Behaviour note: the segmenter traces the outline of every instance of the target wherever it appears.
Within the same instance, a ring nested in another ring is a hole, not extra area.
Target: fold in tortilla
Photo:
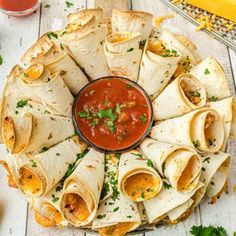
[[[149,223],[157,223],[163,220],[164,222],[166,221],[170,221],[167,219],[171,217],[173,219],[180,214],[173,213],[173,210],[180,211],[180,209],[176,209],[181,206],[182,209],[184,203],[185,204],[198,192],[196,191],[201,191],[204,187],[203,183],[199,182],[197,186],[193,191],[186,193],[180,192],[173,188],[163,188],[159,194],[154,198],[148,201],[143,201],[149,221]],[[181,220],[181,216],[179,216],[177,220]],[[187,211],[181,210],[183,214]],[[185,209],[186,209],[190,206],[188,204],[187,208],[185,205]]]
[[[202,85],[195,77],[188,74],[183,74],[177,78],[166,87],[161,93],[153,102],[154,120],[164,120],[183,115],[193,110],[195,110],[204,106],[206,102],[206,93],[204,88]]]
[[[224,124],[224,132],[225,130],[224,140],[223,144],[221,148],[222,151],[225,151],[229,137],[233,138],[234,140],[236,137],[236,103],[235,98],[231,97],[219,101],[206,103],[208,104],[206,105],[208,106],[213,109],[214,109],[218,112],[222,119]]]
[[[191,68],[199,63],[201,60],[197,52],[197,48],[189,39],[182,35],[174,34],[171,32],[167,30],[163,30],[163,31],[158,39],[163,41],[170,47],[176,48],[180,53],[182,56],[180,61],[179,62],[177,70],[175,72],[174,77],[177,77],[183,73],[188,73]]]
[[[72,136],[75,132],[73,124],[72,119],[64,117],[57,116],[49,113],[42,104],[33,102],[29,100],[25,100],[19,99],[15,97],[4,97],[4,106],[1,127],[5,145],[10,153],[15,154],[26,152],[27,153],[36,153],[40,151],[43,147],[50,147]]]
[[[229,171],[231,159],[230,155],[226,153],[222,152],[219,152],[214,154],[212,153],[206,153],[202,155],[203,165],[201,180],[205,183],[206,187],[206,191],[205,193],[208,198],[211,199],[211,203],[215,203],[216,201],[220,196],[223,191],[226,191],[227,185],[227,179]]]
[[[160,93],[168,83],[177,68],[179,60],[182,58],[180,52],[171,45],[170,46],[164,41],[154,38],[149,38],[145,45],[143,54],[141,62],[140,72],[138,82],[145,90],[152,99],[158,96]]]
[[[103,24],[96,27],[98,28],[91,29],[81,36],[74,32],[63,35],[62,39],[68,47],[73,57],[80,66],[92,80],[99,78],[109,75],[109,70],[104,52],[103,48],[103,44],[107,35],[107,26]]]
[[[124,195],[118,191],[118,186],[117,184],[118,180],[118,176],[119,156],[112,154],[107,155],[108,163],[113,163],[109,165],[108,164],[106,170],[105,177],[108,177],[111,186],[113,191],[112,195],[100,204],[97,213],[96,217],[93,221],[92,228],[95,230],[99,231],[99,234],[104,236],[113,235],[124,235],[129,232],[135,229],[140,225],[141,221],[138,209],[136,204]]]
[[[172,187],[178,191],[182,191],[187,192],[192,191],[197,185],[199,181],[201,172],[202,163],[201,159],[195,150],[187,146],[179,146],[161,142],[148,138],[147,138],[141,143],[140,147],[141,151],[151,160],[154,166],[162,176],[168,180]]]
[[[98,152],[91,148],[88,153],[84,157],[78,165],[70,177],[66,179],[63,189],[63,194],[61,202],[61,210],[64,216],[68,221],[70,223],[75,226],[84,226],[90,224],[96,215],[97,210],[99,202],[100,196],[102,190],[104,178],[104,154]]]
[[[152,162],[144,157],[141,153],[135,150],[133,150],[128,152],[121,154],[119,166],[119,170],[118,185],[120,191],[126,196],[132,200],[136,202],[152,199],[156,195],[161,191],[162,185],[162,181],[159,175],[155,170],[153,166]]]
[[[159,141],[175,144],[182,145],[187,145],[192,147],[201,152],[215,152],[219,151],[222,146],[224,139],[224,129],[223,122],[220,116],[217,111],[209,108],[201,108],[191,112],[182,116],[166,120],[156,125],[152,128],[150,136],[155,139]]]
[[[67,52],[65,47],[61,44],[59,49],[52,41],[49,41],[46,35],[40,38],[30,49],[28,49],[21,59],[25,64],[29,65],[33,63],[39,62],[43,63],[52,74],[59,73],[62,78],[69,89],[73,94],[77,94],[83,86],[89,83],[85,75],[82,71],[76,64],[69,54]]]
[[[189,73],[193,75],[202,83],[205,88],[207,95],[208,100],[215,100],[225,98],[230,96],[230,92],[228,82],[225,74],[222,67],[221,66],[213,57],[209,57],[205,59],[201,62],[201,63],[191,69]]]
[[[78,156],[86,149],[87,145],[80,141],[77,136],[66,140],[49,149],[45,148],[38,154],[34,156],[18,155],[20,156],[8,156],[7,163],[19,188],[22,192],[28,196],[33,197],[37,197],[45,195],[48,191],[60,181],[71,164],[77,161]]]
[[[120,32],[112,34],[107,37],[105,42],[104,49],[111,75],[116,76],[121,76],[129,79],[137,82],[138,76],[140,63],[142,54],[142,50],[139,47],[140,37],[140,33]]]
[[[137,11],[122,11],[117,9],[113,9],[112,12],[112,31],[113,33],[118,32],[122,32],[126,31],[131,32],[137,32],[141,33],[141,41],[145,40],[150,36],[152,29],[152,23],[153,15],[145,12]]]

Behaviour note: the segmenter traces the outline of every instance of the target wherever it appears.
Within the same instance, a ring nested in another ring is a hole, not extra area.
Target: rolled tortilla
[[[60,181],[68,169],[72,167],[70,166],[75,163],[82,152],[86,149],[87,145],[86,145],[79,140],[77,136],[66,140],[53,147],[48,150],[45,148],[38,154],[33,157],[31,156],[16,156],[18,157],[10,156],[9,158],[13,159],[14,163],[9,165],[9,167],[12,171],[13,175],[17,182],[19,188],[22,192],[28,196],[33,197],[37,197],[45,195],[48,191]],[[13,162],[12,160],[8,160],[9,163]]]
[[[201,177],[201,181],[205,182],[206,188],[206,195],[210,200],[211,198],[211,203],[215,203],[217,199],[218,198],[219,198],[222,192],[226,190],[227,184],[227,179],[229,171],[231,159],[230,155],[226,153],[222,152],[219,152],[214,154],[212,153],[207,153],[203,155],[202,154],[203,165]]]
[[[121,32],[117,32],[107,37],[105,42],[104,49],[111,75],[124,77],[137,82],[138,76],[140,63],[142,54],[142,50],[139,49],[139,44],[141,36],[140,33]]]
[[[201,172],[202,163],[201,159],[195,150],[187,146],[179,146],[161,142],[148,138],[147,138],[141,143],[140,147],[141,151],[151,160],[154,166],[162,176],[168,180],[172,187],[178,191],[182,191],[187,192],[192,191],[197,185],[199,181]]]
[[[70,223],[76,226],[83,226],[87,225],[92,222],[92,221],[96,215],[97,210],[100,196],[102,189],[104,178],[104,154],[98,152],[91,148],[90,150],[84,157],[76,168],[72,175],[65,181],[63,189],[63,194],[61,202],[61,210],[65,218]]]
[[[131,32],[137,32],[141,33],[141,41],[146,40],[149,36],[151,34],[152,28],[152,23],[153,15],[145,12],[137,11],[122,11],[117,9],[113,9],[112,12],[112,31],[113,33],[118,32],[122,32],[126,31]]]
[[[212,109],[206,108],[203,108],[196,110],[182,116],[166,120],[156,125],[152,128],[150,136],[155,139],[159,141],[175,144],[182,145],[187,145],[192,147],[201,152],[215,152],[219,151],[222,146],[224,139],[224,129],[223,122],[220,116],[217,111]]]
[[[71,52],[73,57],[80,66],[82,68],[83,68],[89,77],[94,80],[95,79],[109,75],[109,70],[104,52],[103,47],[103,43],[105,40],[107,33],[107,26],[103,24],[96,28],[91,30],[84,35],[80,37],[75,37],[75,35],[70,35],[71,33],[67,35],[65,34],[62,39],[68,47]]]
[[[230,96],[230,92],[228,82],[225,74],[222,67],[220,65],[213,57],[208,57],[196,66],[191,69],[189,73],[195,76],[202,83],[205,88],[208,100],[219,100]]]
[[[183,74],[177,78],[163,90],[159,96],[153,101],[154,120],[164,120],[183,115],[193,110],[195,110],[204,106],[206,102],[206,93],[204,88],[202,85],[195,77],[188,74]],[[168,109],[165,108],[168,107]]]
[[[181,54],[182,56],[181,60],[179,62],[177,70],[175,72],[174,76],[177,77],[183,73],[188,73],[191,68],[196,65],[200,62],[200,58],[198,55],[197,51],[197,47],[188,39],[184,36],[182,35],[174,34],[171,32],[167,30],[163,30],[162,34],[160,35],[159,39],[163,41],[170,47],[176,48]]]
[[[119,170],[118,185],[119,189],[122,193],[133,201],[137,202],[151,199],[157,195],[160,191],[162,187],[162,181],[159,175],[155,170],[151,161],[147,159],[139,152],[134,150],[121,154],[119,166]]]
[[[236,105],[235,98],[231,97],[219,101],[206,103],[208,104],[206,105],[216,110],[218,112],[222,119],[224,124],[224,131],[225,135],[224,136],[224,141],[221,149],[223,152],[226,148],[229,137],[231,137],[235,139],[236,135]]]
[[[163,188],[159,194],[154,198],[148,201],[144,201],[144,205],[146,210],[147,216],[148,214],[149,223],[157,223],[164,219],[168,216],[168,213],[185,203],[191,199],[198,190],[204,187],[203,183],[199,182],[197,186],[193,191],[186,193],[180,192],[173,188]]]
[[[112,154],[107,155],[108,163],[112,163],[112,165],[108,165],[105,175],[109,180],[113,191],[112,195],[100,204],[97,213],[96,217],[93,221],[92,228],[98,231],[100,235],[123,235],[135,229],[140,225],[141,221],[138,209],[136,204],[124,195],[118,191],[118,186],[117,184],[118,180],[118,176],[119,156]]]
[[[82,71],[76,64],[67,52],[65,47],[61,44],[59,49],[53,42],[48,40],[47,36],[41,38],[25,53],[21,59],[25,64],[29,65],[33,63],[40,62],[44,64],[49,70],[51,74],[59,73],[62,78],[69,89],[73,94],[77,94],[84,85],[88,83],[87,77],[85,75]]]
[[[5,144],[9,152],[13,154],[17,154],[25,152],[30,153],[36,153],[44,147],[50,147],[72,136],[75,132],[73,124],[72,119],[58,116],[50,114],[45,108],[42,104],[33,102],[29,100],[19,99],[15,97],[4,97],[4,103],[3,118],[1,126]]]
[[[142,57],[140,71],[138,83],[143,87],[148,94],[153,99],[160,94],[160,93],[167,84],[171,78],[175,71],[178,65],[178,63],[181,58],[180,52],[171,46],[166,45],[165,42],[155,38],[152,38],[147,41],[145,46],[143,55]]]

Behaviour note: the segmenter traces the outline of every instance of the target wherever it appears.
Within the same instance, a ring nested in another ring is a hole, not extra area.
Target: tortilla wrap
[[[142,86],[151,98],[153,99],[159,95],[160,93],[168,83],[175,71],[178,65],[179,60],[181,59],[181,55],[179,51],[171,46],[170,48],[165,42],[155,38],[150,38],[146,43],[144,49],[143,55],[142,57],[139,78],[138,83]]]
[[[63,189],[63,194],[61,202],[61,210],[64,216],[68,221],[70,223],[75,226],[83,226],[87,225],[92,222],[96,214],[103,185],[104,177],[104,154],[98,152],[91,148],[88,153],[84,157],[78,165],[70,177],[66,179]]]
[[[228,82],[225,74],[222,67],[221,66],[213,57],[209,57],[205,59],[201,62],[201,63],[191,69],[189,73],[193,75],[202,83],[205,88],[208,100],[212,100],[217,99],[219,100],[230,96],[230,92]]]
[[[140,33],[121,32],[112,34],[107,37],[105,42],[104,49],[108,65],[110,70],[110,74],[116,76],[121,76],[137,82],[138,76],[140,63],[142,54],[142,50],[139,49],[139,44],[141,36]]]
[[[161,93],[153,102],[154,120],[164,120],[183,115],[193,110],[195,110],[204,106],[206,102],[206,93],[204,88],[198,80],[194,77],[187,74],[183,74],[177,78],[166,87]],[[168,109],[165,108],[168,107]]]
[[[161,192],[154,198],[148,201],[143,202],[146,210],[147,216],[148,214],[149,223],[157,223],[164,219],[168,216],[168,213],[190,200],[198,190],[204,187],[203,183],[199,182],[197,186],[193,191],[186,193],[180,192],[173,188],[162,188]]]
[[[225,151],[229,137],[235,138],[236,136],[236,128],[235,130],[236,124],[236,105],[235,98],[231,97],[219,101],[206,103],[208,104],[206,105],[208,106],[213,109],[214,109],[218,112],[222,119],[224,124],[224,131],[225,135],[224,136],[224,140],[223,144],[221,148],[222,151]]]
[[[152,23],[153,15],[149,13],[138,11],[122,11],[117,9],[113,9],[112,12],[112,31],[113,33],[118,32],[122,32],[126,31],[131,32],[137,32],[141,33],[141,41],[146,40],[149,36],[151,34],[152,28]]]
[[[170,47],[176,48],[180,53],[182,56],[177,69],[175,72],[174,77],[177,77],[183,73],[188,73],[191,68],[196,65],[200,62],[200,58],[197,53],[197,49],[195,45],[188,39],[184,36],[182,35],[174,34],[171,32],[165,29],[161,34],[158,40],[162,40],[164,42]]]
[[[70,35],[71,33],[67,35],[65,34],[62,39],[68,47],[73,57],[80,66],[82,68],[83,68],[87,75],[93,80],[99,78],[109,75],[109,70],[104,52],[103,47],[103,43],[105,40],[107,33],[107,25],[99,25],[100,27],[95,28],[89,31],[84,35],[80,37],[75,37],[75,35]]]
[[[50,147],[60,142],[73,135],[75,132],[73,124],[72,119],[58,116],[50,114],[45,108],[42,104],[33,102],[29,100],[24,100],[14,97],[5,97],[4,101],[3,120],[1,126],[2,131],[5,145],[10,153],[15,154],[26,152],[36,153],[44,147]]]
[[[201,172],[202,163],[201,159],[195,150],[187,146],[179,146],[161,142],[148,138],[147,138],[141,143],[140,147],[141,151],[151,160],[154,166],[162,176],[162,177],[167,179],[173,188],[174,188],[178,191],[182,191],[187,192],[192,191],[198,184]]]
[[[112,154],[107,155],[107,161],[114,165],[108,165],[107,170],[105,174],[105,178],[108,178],[113,191],[112,195],[100,204],[97,213],[96,217],[93,221],[92,228],[99,231],[100,235],[123,235],[130,231],[134,230],[140,225],[141,221],[138,209],[136,204],[124,195],[117,190],[118,188],[117,181],[118,183],[118,176],[119,156]]]
[[[80,141],[76,135],[74,138],[68,139],[49,149],[44,149],[38,154],[33,157],[19,156],[15,157],[11,156],[10,158],[15,159],[15,167],[13,168],[17,173],[13,174],[17,180],[18,186],[21,191],[28,196],[35,197],[43,196],[54,186],[60,181],[71,164],[75,162],[81,153],[86,149],[87,145]]]
[[[159,141],[175,144],[181,145],[185,145],[190,146],[201,152],[215,152],[219,151],[222,146],[224,139],[224,129],[223,122],[220,116],[217,111],[209,108],[201,108],[191,112],[182,116],[166,120],[156,125],[152,128],[150,136],[155,139]]]
[[[162,186],[162,182],[160,177],[153,167],[153,164],[147,159],[139,152],[135,150],[133,150],[125,153],[122,153],[120,158],[119,169],[118,186],[120,191],[126,196],[132,200],[136,202],[152,199],[161,190]]]
[[[222,192],[226,190],[227,184],[227,179],[229,171],[231,159],[230,155],[227,153],[221,152],[219,152],[214,154],[212,153],[207,153],[203,155],[202,154],[203,165],[201,179],[205,184],[206,186],[206,191],[205,193],[208,198],[211,199],[211,202],[214,203],[216,202],[217,198],[219,198]]]

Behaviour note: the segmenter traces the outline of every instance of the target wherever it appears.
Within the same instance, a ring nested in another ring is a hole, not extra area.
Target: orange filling
[[[119,37],[111,39],[111,43],[113,43],[125,41],[129,39],[130,38],[126,36],[122,36],[120,35]]]
[[[138,173],[127,178],[124,184],[124,188],[127,195],[134,201],[140,199],[140,198],[143,199],[147,200],[153,198],[156,194],[158,190],[160,184],[159,180],[154,178],[151,174],[143,173]]]
[[[98,230],[100,235],[105,236],[122,236],[126,234],[126,233],[130,231],[134,224],[133,222],[126,222],[122,223],[119,223],[115,225],[102,228],[101,228]]]
[[[209,114],[208,114],[205,120],[205,138],[208,145],[209,146],[210,146],[214,143],[208,142],[211,141],[209,140],[214,141],[214,137],[212,140],[212,126],[214,122],[215,118],[213,115]]]
[[[46,206],[47,204],[47,210],[51,216],[45,216],[36,210],[35,210],[34,214],[36,222],[44,227],[52,227],[60,223],[62,220],[63,219],[61,213],[54,207],[50,204],[49,203],[45,203]]]
[[[24,74],[25,74],[27,78],[31,80],[35,80],[36,79],[40,76],[41,72],[38,66],[39,65],[33,65],[27,69]]]

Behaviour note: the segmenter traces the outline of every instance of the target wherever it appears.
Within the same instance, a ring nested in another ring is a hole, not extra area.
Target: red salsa
[[[14,11],[22,11],[27,10],[31,8],[37,4],[38,0],[0,0],[0,8],[5,9],[3,10]]]
[[[111,150],[120,150],[128,148],[139,141],[150,127],[151,118],[152,112],[150,102],[144,93],[135,83],[119,78],[106,78],[104,79],[96,80],[95,82],[91,83],[81,91],[77,98],[74,106],[75,118],[77,125],[81,134],[91,143],[102,149]]]

